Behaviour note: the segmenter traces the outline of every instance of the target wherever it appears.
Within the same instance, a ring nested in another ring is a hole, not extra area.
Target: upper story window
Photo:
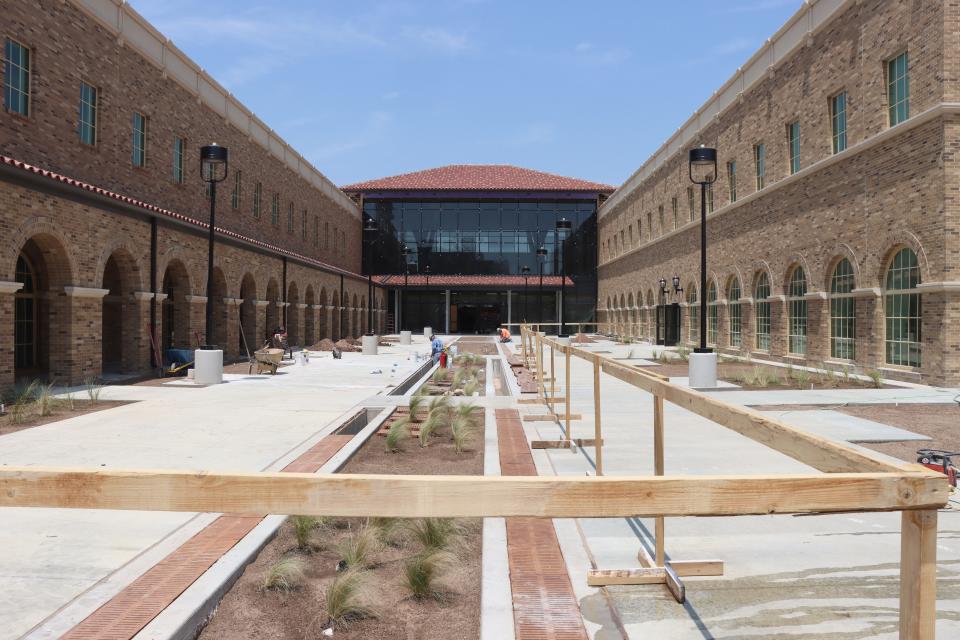
[[[134,167],[146,167],[148,119],[144,114],[138,112],[134,112],[133,117],[133,138],[132,159]]]
[[[287,233],[294,233],[294,202],[289,203],[287,219]]]
[[[271,204],[271,221],[274,226],[279,226],[279,193],[274,192]]]
[[[832,134],[832,150],[834,154],[844,151],[847,147],[847,135],[846,108],[847,96],[846,92],[841,92],[830,99],[831,132]]]
[[[30,49],[17,41],[8,38],[5,42],[4,57],[4,109],[9,112],[18,114],[25,117],[29,116],[30,98]]]
[[[713,185],[709,183],[706,187],[705,191],[706,209],[708,214],[714,212],[714,200]]]
[[[313,219],[313,246],[318,248],[319,244],[319,217],[315,215]]]
[[[183,184],[184,180],[184,160],[185,144],[183,138],[175,137],[173,145],[173,179],[176,184]]]
[[[678,199],[674,196],[671,203],[672,208],[673,220],[673,226],[675,230],[679,227],[678,208]]]
[[[241,170],[235,170],[234,182],[231,194],[231,205],[232,209],[238,209],[240,201],[242,184],[242,175]]]
[[[787,126],[787,133],[789,165],[789,171],[791,175],[798,172],[801,168],[800,155],[800,122],[793,122]]]
[[[693,221],[695,217],[695,196],[693,187],[687,187],[687,194],[689,213],[689,217],[690,221]]]
[[[324,222],[324,249],[329,251],[330,245],[330,239],[329,222]]]
[[[258,182],[255,185],[253,196],[253,217],[259,219],[261,215],[262,191],[262,183]]]
[[[307,222],[308,214],[305,208],[302,213],[301,230],[301,239],[305,241],[307,238]]]
[[[888,61],[886,67],[886,77],[888,92],[889,126],[895,126],[909,118],[909,85],[908,56],[907,51]]]
[[[760,143],[754,146],[755,174],[755,184],[757,192],[765,187],[765,143]]]
[[[654,231],[652,223],[652,213],[648,212],[646,216],[647,220],[648,235],[651,240],[654,236]]]
[[[80,87],[79,119],[78,126],[78,132],[80,141],[85,144],[93,146],[97,144],[97,131],[98,89],[86,83],[81,82]]]
[[[727,163],[728,185],[730,202],[736,202],[737,198],[736,170],[737,166],[735,161],[731,161]]]
[[[660,204],[658,211],[659,222],[661,233],[662,234],[666,232],[665,217],[664,206]]]

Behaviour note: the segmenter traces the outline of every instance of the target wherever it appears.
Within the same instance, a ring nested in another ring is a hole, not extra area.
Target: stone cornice
[[[69,297],[84,298],[94,298],[99,299],[109,294],[109,290],[105,289],[73,286],[65,286],[64,289],[65,294]]]
[[[15,293],[21,289],[25,285],[23,283],[6,281],[0,281],[0,294],[11,294]]]
[[[185,300],[190,303],[205,303],[208,301],[206,296],[186,295]]]

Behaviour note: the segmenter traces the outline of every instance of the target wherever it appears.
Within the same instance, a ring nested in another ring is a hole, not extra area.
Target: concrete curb
[[[512,596],[509,575],[509,561],[507,547],[506,524],[504,518],[486,518],[483,523],[482,540],[482,570],[480,639],[485,640],[513,640],[515,636]],[[484,476],[501,476],[495,409],[487,408],[485,412],[484,455]],[[488,360],[488,372],[490,368]]]

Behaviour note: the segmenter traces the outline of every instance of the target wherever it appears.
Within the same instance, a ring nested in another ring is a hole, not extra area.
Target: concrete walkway
[[[205,388],[187,388],[182,385],[105,387],[101,399],[135,400],[139,402],[0,436],[0,465],[105,468],[166,468],[247,471],[279,469],[300,451],[320,439],[364,401],[399,383],[420,365],[411,355],[430,350],[421,336],[409,347],[381,347],[377,357],[344,352],[342,360],[333,360],[329,354],[311,358],[309,365],[284,367],[277,376],[229,376],[226,384]],[[150,556],[180,541],[206,523],[205,514],[45,509],[2,509],[0,532],[0,573],[6,586],[0,595],[0,639],[19,638],[70,603],[88,596],[100,582],[125,571],[132,572]]]
[[[809,517],[777,516],[722,518],[675,518],[666,520],[666,552],[675,559],[719,559],[726,562],[723,578],[686,578],[688,604],[678,605],[662,586],[608,587],[630,638],[669,638],[673,640],[717,638],[897,638],[900,539],[900,513],[871,513]],[[667,402],[665,407],[666,475],[817,473],[814,469]],[[605,475],[653,474],[652,396],[605,374],[601,377]],[[556,522],[563,547],[578,544],[581,533],[599,569],[636,568],[638,544],[647,544],[650,549],[653,520],[585,519]],[[938,554],[938,638],[960,637],[960,512],[944,512],[940,514]],[[957,391],[920,388],[815,392],[756,392],[724,391],[711,394],[720,399],[753,405],[757,396],[772,403],[811,404],[811,394],[834,404],[839,396],[862,402],[889,402],[892,395],[942,402]],[[572,357],[571,409],[586,419],[572,422],[573,437],[593,438],[592,364]],[[594,448],[578,450],[544,450],[538,459],[538,472],[580,476],[593,471]],[[525,422],[528,438],[557,439],[561,428],[550,422]],[[652,350],[649,346],[590,345],[615,355]],[[600,591],[573,585],[582,595],[581,606],[587,617]],[[562,355],[557,354],[557,394],[562,396],[564,384]],[[522,406],[524,412],[544,412],[543,406]],[[616,638],[617,630],[605,627],[603,631]],[[571,567],[571,573],[583,573],[584,567]]]

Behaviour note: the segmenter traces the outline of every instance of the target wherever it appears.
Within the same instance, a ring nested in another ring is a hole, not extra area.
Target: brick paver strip
[[[258,514],[228,514],[218,518],[129,585],[63,636],[61,640],[128,640],[133,637],[170,604],[218,560],[264,519]],[[314,473],[355,436],[334,434],[324,438],[284,468],[285,472]]]
[[[533,518],[508,518],[506,522],[508,554],[516,636],[516,640],[586,640],[587,636],[582,620],[578,603],[572,588],[552,520]],[[514,409],[497,409],[496,414],[501,471],[501,475],[537,475],[533,459],[524,434],[519,413]]]

